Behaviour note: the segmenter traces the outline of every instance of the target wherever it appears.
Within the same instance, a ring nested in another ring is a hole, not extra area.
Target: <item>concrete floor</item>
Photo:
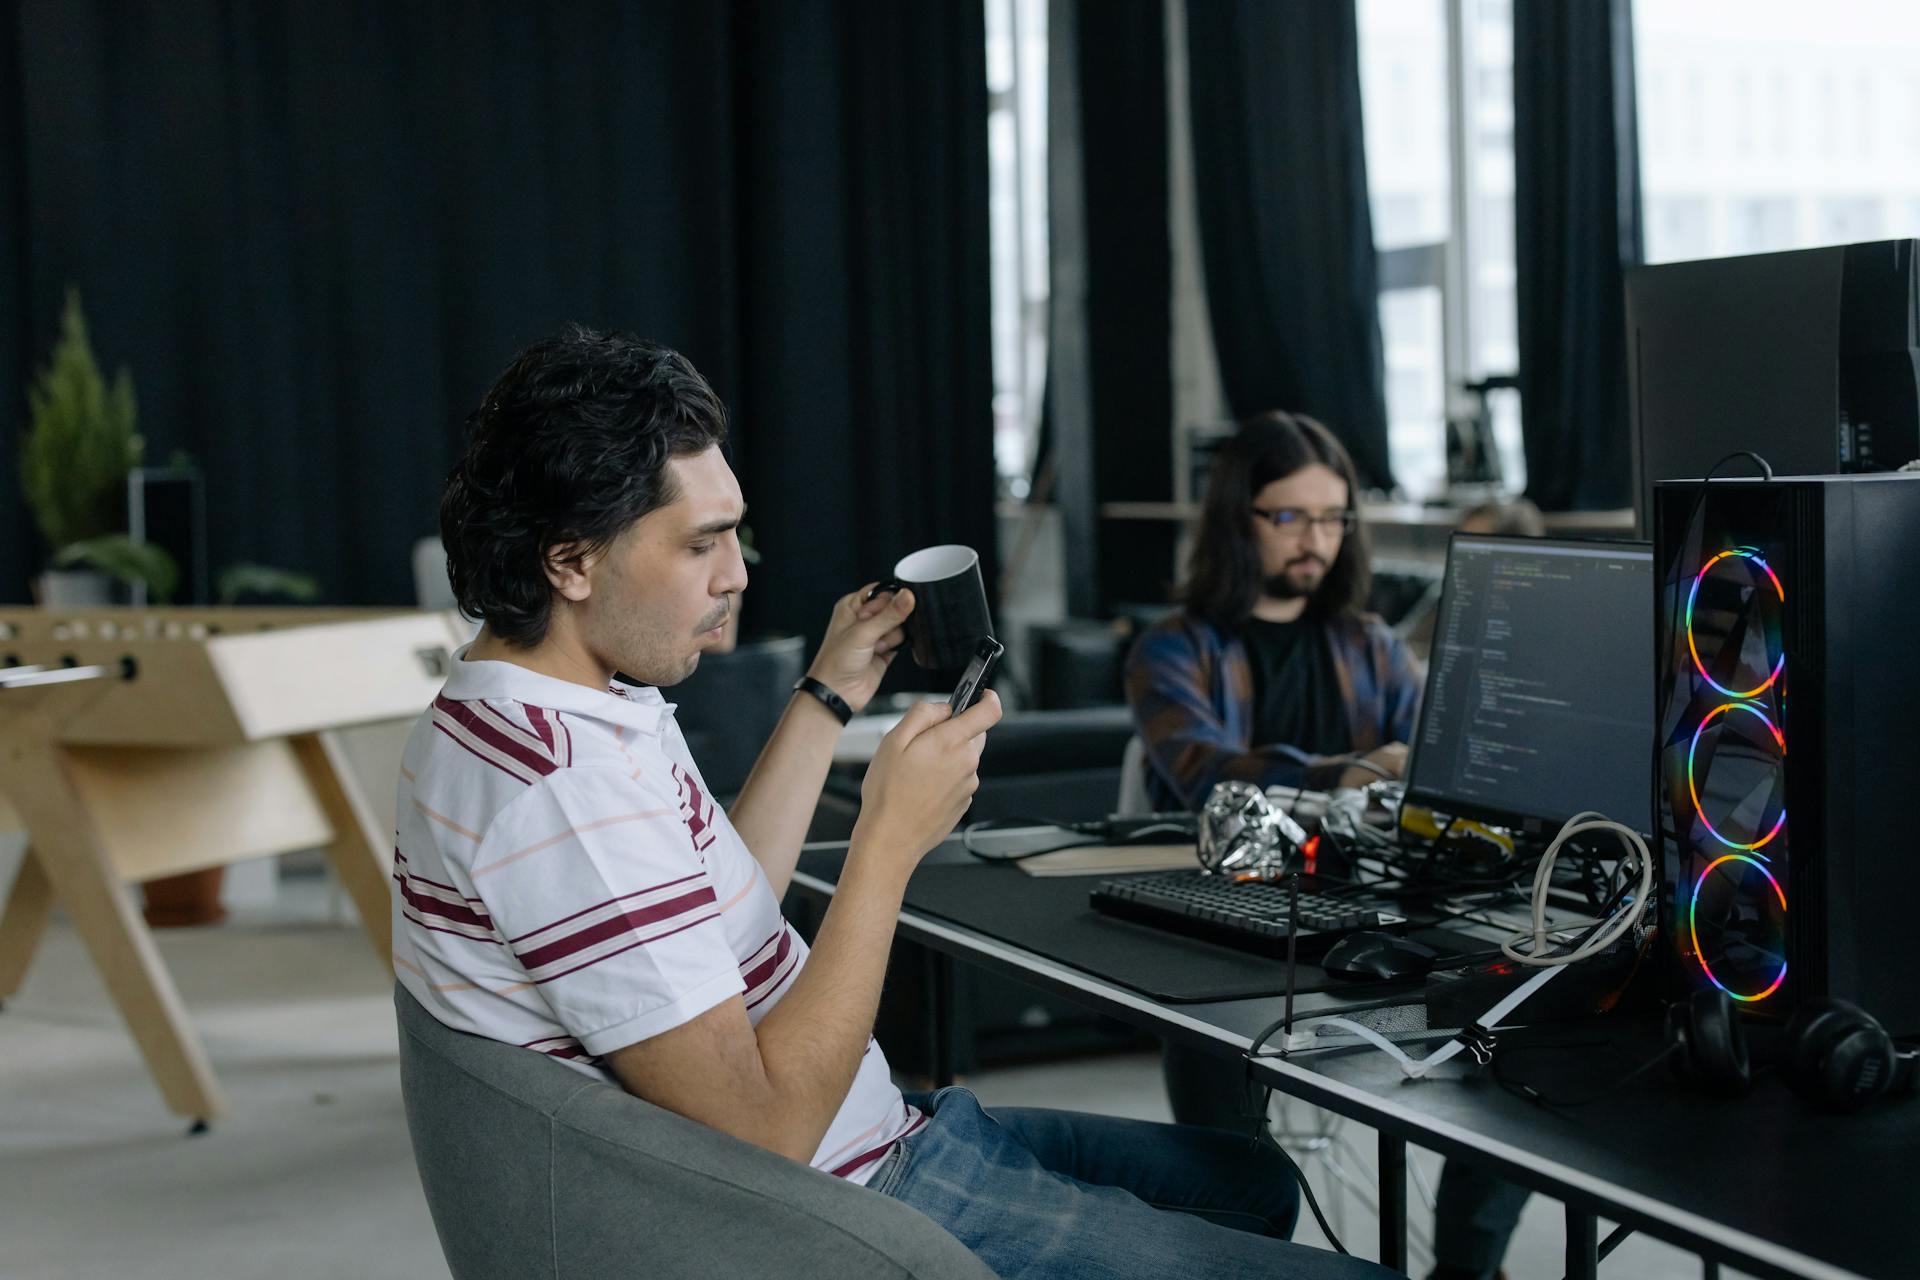
[[[9,1280],[89,1280],[130,1274],[153,1280],[273,1277],[277,1280],[388,1277],[426,1280],[447,1274],[415,1175],[398,1092],[395,1037],[386,972],[320,880],[284,878],[268,903],[242,908],[221,927],[158,934],[159,945],[213,1059],[230,1111],[206,1136],[185,1137],[185,1124],[167,1113],[79,940],[57,920],[23,989],[0,1015],[0,1273]],[[1168,1118],[1155,1056],[1127,1056],[982,1072],[966,1081],[988,1105],[1062,1106],[1151,1119]],[[1507,1262],[1512,1280],[1561,1275],[1559,1206],[1535,1200]],[[1700,1274],[1695,1259],[1636,1237],[1603,1266],[1603,1275],[1678,1279]],[[1372,1254],[1376,1228],[1357,1198],[1338,1194],[1321,1170],[1314,1178],[1341,1234],[1357,1252]],[[1354,1128],[1347,1135],[1370,1182],[1371,1135]],[[1430,1181],[1438,1161],[1415,1153]],[[1427,1214],[1416,1209],[1415,1235],[1424,1235]],[[1320,1239],[1304,1219],[1301,1238]]]

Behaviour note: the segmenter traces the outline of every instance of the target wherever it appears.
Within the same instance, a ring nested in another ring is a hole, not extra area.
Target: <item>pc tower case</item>
[[[1920,473],[1663,482],[1655,486],[1657,788],[1655,826],[1663,870],[1661,917],[1669,993],[1677,997],[1716,985],[1749,1011],[1785,1019],[1800,1002],[1829,994],[1856,1002],[1898,1035],[1920,1031],[1920,837],[1914,800],[1920,793]]]

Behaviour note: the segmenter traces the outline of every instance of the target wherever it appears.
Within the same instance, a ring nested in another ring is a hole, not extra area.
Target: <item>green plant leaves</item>
[[[109,388],[101,375],[91,347],[78,290],[69,289],[61,320],[61,336],[28,393],[31,427],[21,449],[22,492],[48,545],[58,550],[124,528],[127,472],[139,463],[143,445],[135,430],[137,412],[130,374],[122,367]]]
[[[165,604],[171,601],[178,582],[178,569],[172,557],[161,547],[148,543],[137,543],[124,534],[109,534],[65,545],[55,554],[54,565],[57,569],[90,568],[106,573],[124,583],[145,583],[150,604]]]

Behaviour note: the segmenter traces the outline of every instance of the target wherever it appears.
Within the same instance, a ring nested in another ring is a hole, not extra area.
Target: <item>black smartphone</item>
[[[950,715],[957,716],[973,705],[978,699],[980,693],[987,685],[996,664],[1005,648],[993,637],[984,637],[979,642],[950,699]]]

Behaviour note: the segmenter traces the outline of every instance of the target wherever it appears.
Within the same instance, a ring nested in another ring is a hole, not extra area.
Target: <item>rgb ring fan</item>
[[[1787,741],[1783,582],[1756,546],[1721,542],[1722,550],[1703,556],[1686,599],[1684,626],[1691,668],[1677,672],[1678,722],[1670,722],[1675,784],[1683,761],[1685,790],[1673,793],[1675,829],[1682,850],[1673,885],[1699,975],[1737,1001],[1761,1002],[1780,989],[1786,978],[1786,807],[1784,802]]]
[[[1783,984],[1787,969],[1782,949],[1786,903],[1784,891],[1775,877],[1760,861],[1742,854],[1725,854],[1708,864],[1693,886],[1688,921],[1694,952],[1708,980],[1734,1000],[1751,1003],[1765,999]],[[1701,898],[1715,872],[1727,864],[1741,864],[1715,881],[1716,893],[1708,905],[1709,947],[1703,950],[1700,937],[1702,923]],[[1752,872],[1757,872],[1771,889],[1771,902],[1765,892],[1751,892]],[[1727,980],[1717,974],[1706,958],[1710,948],[1719,958]],[[1736,991],[1734,984],[1748,988],[1765,982],[1763,990]],[[1778,916],[1769,920],[1772,905],[1777,902]],[[1774,970],[1769,982],[1766,977],[1768,967]]]
[[[1751,842],[1742,842],[1730,838],[1719,830],[1708,816],[1701,799],[1697,764],[1701,738],[1714,721],[1728,712],[1743,712],[1759,720],[1778,749],[1780,758],[1784,759],[1786,749],[1785,736],[1758,705],[1746,702],[1720,704],[1699,722],[1694,731],[1687,758],[1687,779],[1694,810],[1700,822],[1713,837],[1730,848],[1750,852],[1758,850],[1770,843],[1785,825],[1786,813],[1784,806],[1766,834]]]
[[[1706,562],[1695,577],[1686,608],[1685,624],[1689,650],[1695,667],[1702,679],[1723,695],[1739,700],[1753,699],[1761,695],[1777,681],[1784,667],[1785,655],[1782,651],[1763,681],[1752,689],[1734,690],[1716,681],[1701,657],[1695,634],[1695,612],[1702,586],[1717,564],[1732,557],[1743,558],[1763,571],[1774,588],[1777,605],[1784,605],[1784,591],[1776,574],[1754,548],[1740,547],[1721,552]]]

